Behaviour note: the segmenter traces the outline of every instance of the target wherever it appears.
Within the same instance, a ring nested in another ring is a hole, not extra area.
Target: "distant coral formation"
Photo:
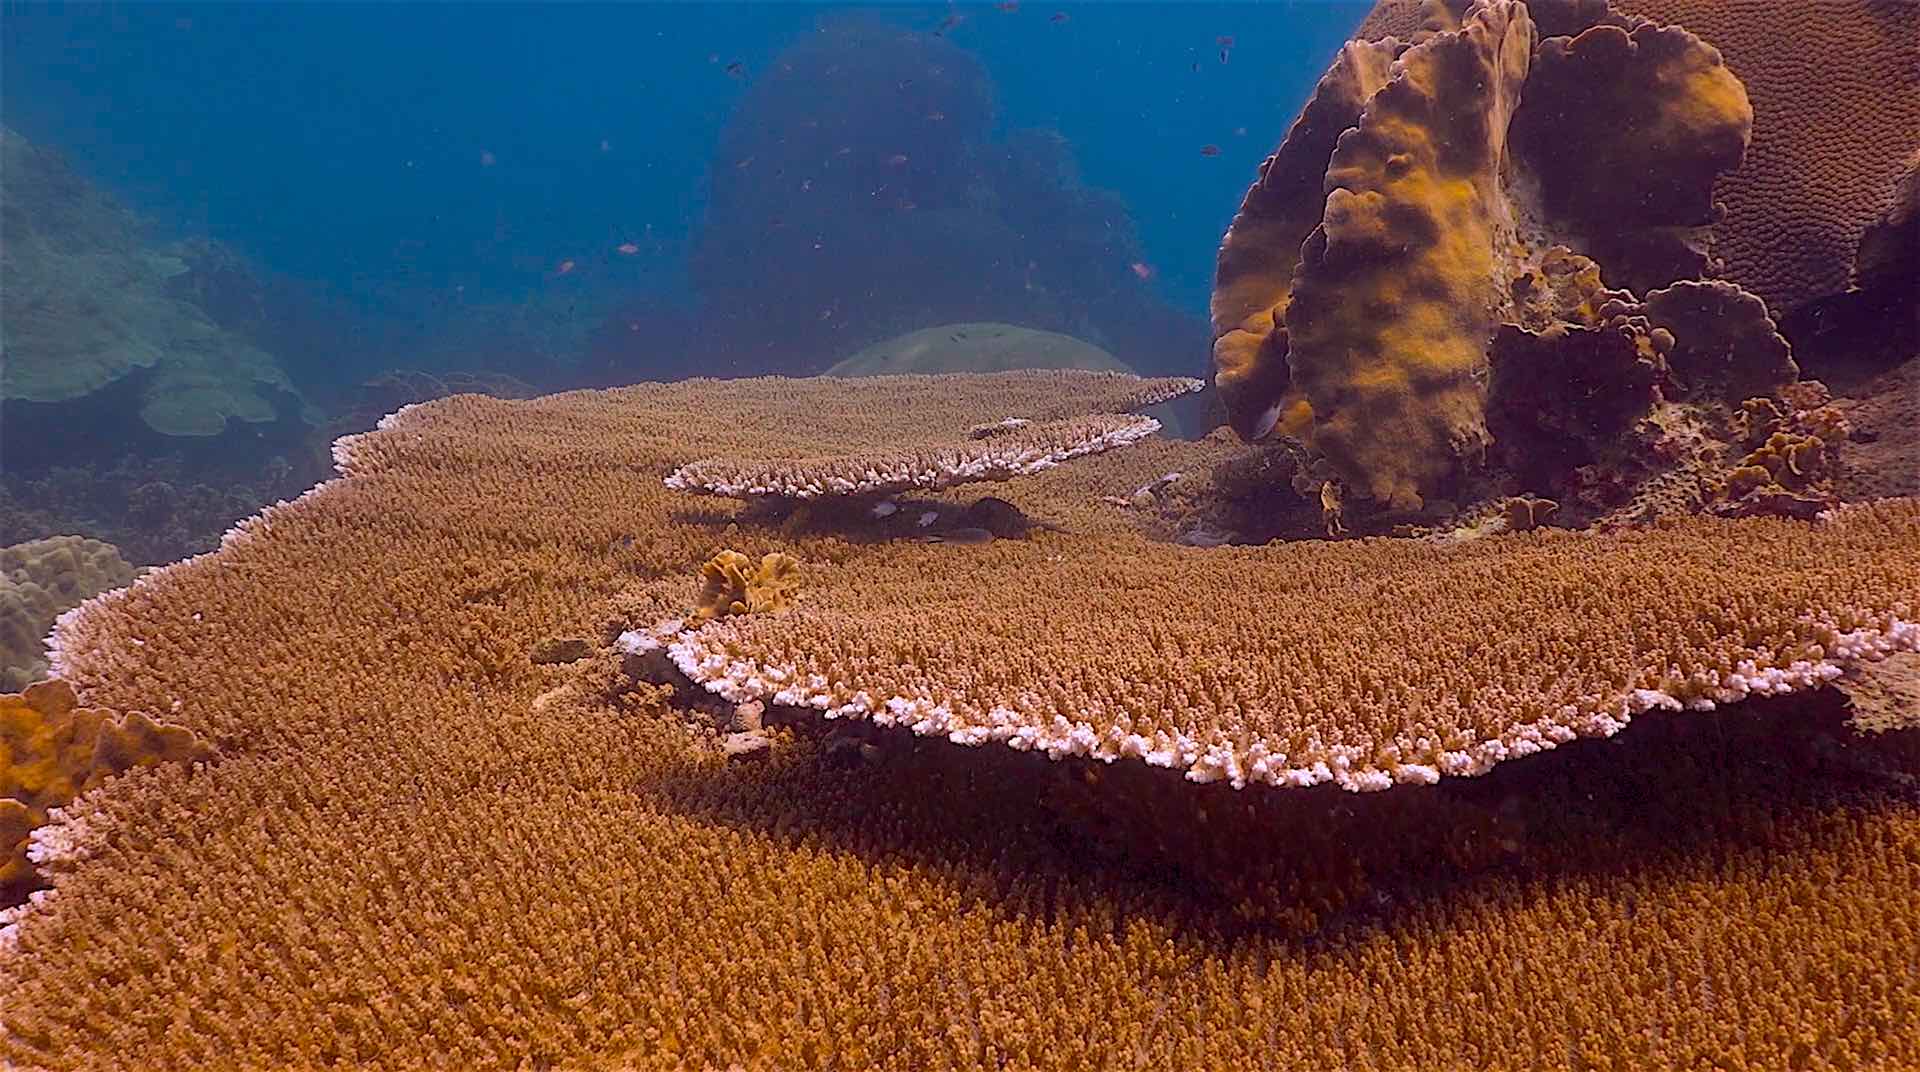
[[[12,131],[0,131],[0,163],[7,175],[0,197],[7,238],[0,259],[7,280],[0,306],[6,320],[4,361],[0,363],[0,404],[18,402],[56,403],[83,398],[128,380],[137,385],[134,417],[166,436],[213,436],[225,430],[230,422],[269,423],[299,404],[289,379],[270,355],[218,323],[174,282],[192,276],[189,261],[205,244],[170,247],[153,242],[133,214],[69,168],[63,160]]]
[[[1127,206],[1081,176],[1068,141],[1050,130],[997,131],[992,85],[981,61],[947,37],[861,15],[829,17],[758,70],[721,133],[710,167],[710,198],[689,256],[694,308],[681,297],[637,297],[596,335],[595,362],[657,376],[710,371],[718,353],[728,374],[813,374],[875,342],[932,325],[988,321],[1018,324],[1085,339],[1141,373],[1187,372],[1204,338],[1204,324],[1159,296]]]
[[[827,368],[825,375],[844,376],[908,373],[932,374],[970,372],[986,373],[1026,369],[1055,368],[1131,372],[1122,362],[1098,347],[1063,334],[998,323],[957,323],[925,328],[873,344]]]

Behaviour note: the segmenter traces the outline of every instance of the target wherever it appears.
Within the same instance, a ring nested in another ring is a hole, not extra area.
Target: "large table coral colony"
[[[1765,304],[1713,270],[1711,189],[1760,129],[1739,79],[1699,37],[1578,2],[1427,4],[1409,36],[1349,44],[1253,188],[1222,249],[1215,356],[1233,437],[1169,441],[1139,411],[1200,385],[1093,372],[704,381],[508,401],[467,395],[407,408],[335,447],[340,477],[237,527],[219,548],[81,605],[55,627],[51,682],[0,702],[0,1061],[35,1068],[343,1067],[949,1068],[1920,1067],[1920,808],[1912,728],[1862,737],[1807,693],[1880,656],[1920,649],[1920,499],[1839,503],[1829,469],[1846,433],[1823,388],[1803,382]],[[1238,493],[1250,449],[1347,539],[1213,547],[1161,540],[1164,514],[1205,513]],[[1543,149],[1548,130],[1578,120],[1611,185]],[[1668,711],[1618,746],[1506,763]]]

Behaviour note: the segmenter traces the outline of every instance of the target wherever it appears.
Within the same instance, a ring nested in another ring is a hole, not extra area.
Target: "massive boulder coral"
[[[1848,286],[1847,268],[1866,230],[1884,209],[1904,154],[1920,143],[1920,39],[1909,0],[1824,0],[1803,6],[1763,0],[1611,0],[1614,10],[1686,29],[1713,43],[1751,94],[1754,119],[1751,143],[1742,167],[1719,176],[1714,196],[1724,207],[1713,251],[1725,278],[1761,296],[1777,318]],[[1411,38],[1455,25],[1469,0],[1379,0],[1356,36],[1367,42],[1388,36]],[[1552,0],[1533,4],[1539,22],[1589,21],[1606,5],[1596,0]],[[1631,181],[1631,169],[1608,173]]]
[[[29,541],[0,549],[0,692],[16,692],[44,675],[48,666],[43,643],[59,614],[100,593],[132,583],[138,572],[121,557],[114,545],[75,535]]]
[[[1562,321],[1593,327],[1602,282],[1645,290],[1690,278],[1704,267],[1699,230],[1711,222],[1713,178],[1739,162],[1751,119],[1744,90],[1711,47],[1683,30],[1621,19],[1596,5],[1542,5],[1558,35],[1541,40],[1526,3],[1476,2],[1457,23],[1441,19],[1411,47],[1392,39],[1348,45],[1250,192],[1221,246],[1214,310],[1216,376],[1234,428],[1251,439],[1277,429],[1304,438],[1342,480],[1390,508],[1413,511],[1435,492],[1453,492],[1486,451],[1487,353],[1499,325]],[[1599,272],[1573,272],[1588,283],[1584,293],[1558,294],[1535,284],[1578,251],[1598,257]],[[1576,125],[1589,151],[1570,158],[1554,133]],[[1343,120],[1322,175],[1313,168]],[[1322,182],[1326,193],[1318,220],[1311,216]],[[1296,264],[1288,251],[1306,225]]]

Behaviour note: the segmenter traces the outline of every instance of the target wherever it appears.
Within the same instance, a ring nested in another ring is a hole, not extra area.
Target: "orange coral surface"
[[[1920,986],[1908,959],[1920,938],[1920,796],[1897,734],[1855,741],[1829,710],[1791,705],[1660,716],[1620,737],[1439,785],[1370,795],[1196,786],[1138,764],[1153,791],[1111,793],[1122,769],[896,740],[848,754],[812,734],[778,729],[763,761],[731,766],[664,689],[627,684],[611,647],[575,665],[537,665],[528,654],[551,636],[611,636],[630,615],[684,607],[701,563],[726,544],[784,550],[808,562],[808,584],[780,620],[802,620],[825,586],[865,568],[892,572],[896,593],[986,638],[1011,623],[962,612],[987,568],[1052,597],[1044,611],[1066,633],[1094,629],[1110,599],[1162,599],[1160,587],[1131,584],[1132,512],[1107,503],[1172,470],[1202,484],[1219,444],[1150,441],[1006,485],[1009,500],[1060,527],[980,546],[872,542],[859,526],[789,528],[742,505],[668,490],[662,478],[692,457],[763,456],[788,437],[858,449],[937,419],[965,428],[1038,400],[992,378],[904,385],[885,408],[832,382],[698,382],[509,402],[464,396],[414,408],[338,448],[347,476],[241,526],[216,554],[168,567],[70,617],[57,634],[54,668],[99,711],[158,711],[219,749],[213,764],[161,766],[106,784],[35,836],[54,888],[0,930],[0,1059],[33,1068],[1229,1068],[1914,1067]],[[1868,590],[1920,557],[1907,504],[1882,508],[1878,556],[1812,523],[1697,521],[1671,531],[1676,549],[1752,533],[1758,559],[1721,559],[1741,594],[1709,606],[1678,600],[1708,566],[1687,552],[1616,588],[1580,581],[1617,545],[1568,535],[1508,537],[1514,552],[1434,556],[1419,584],[1490,583],[1513,561],[1535,562],[1533,601],[1500,620],[1460,619],[1458,604],[1434,600],[1426,627],[1437,645],[1519,638],[1684,610],[1683,634],[1737,630],[1821,587]],[[1325,565],[1408,553],[1373,541],[1226,553],[1237,564],[1182,599],[1246,600],[1248,569],[1308,628]],[[1347,663],[1249,666],[1310,691],[1447,657],[1368,625],[1351,593],[1330,592]],[[1103,849],[1152,799],[1185,813],[1160,853]],[[1451,671],[1485,698],[1555,669],[1467,657]],[[1200,859],[1296,880],[1195,886],[1179,869]],[[1181,637],[1113,638],[1116,655],[1184,661]],[[1107,662],[1097,650],[1050,668],[1038,688],[1095,680]],[[1774,552],[1808,561],[1783,596],[1771,584]],[[1098,798],[1063,823],[1057,775]],[[1632,645],[1582,656],[1637,673]],[[1289,809],[1243,826],[1238,805]],[[1261,616],[1235,614],[1256,643]]]

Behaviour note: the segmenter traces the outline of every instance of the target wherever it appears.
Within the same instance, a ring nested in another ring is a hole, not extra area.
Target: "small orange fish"
[[[576,262],[570,258],[562,261],[557,265],[556,272],[560,275],[565,275],[570,273],[576,268]]]
[[[628,256],[636,255],[639,251],[639,248],[637,244],[631,242],[623,243],[616,247],[616,252]]]
[[[1209,143],[1201,147],[1199,151],[1202,156],[1209,157],[1216,157],[1222,154],[1219,146]]]
[[[1148,280],[1152,278],[1154,272],[1151,266],[1143,262],[1135,261],[1130,266],[1131,271],[1141,280]]]

